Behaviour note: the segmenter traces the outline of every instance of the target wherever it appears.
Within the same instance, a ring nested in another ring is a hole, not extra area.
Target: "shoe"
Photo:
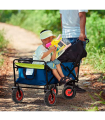
[[[75,85],[76,92],[78,93],[82,93],[86,92],[86,90],[81,88],[77,85]]]
[[[66,83],[66,77],[62,77],[60,81],[59,82],[59,86],[61,86],[61,85]]]
[[[72,79],[69,77],[65,76],[64,78],[63,76],[59,82],[59,86],[61,86],[63,84],[68,84]],[[67,81],[66,83],[66,79],[70,79]]]

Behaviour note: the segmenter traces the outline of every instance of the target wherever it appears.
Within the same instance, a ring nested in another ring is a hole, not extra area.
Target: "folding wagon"
[[[15,103],[19,103],[22,102],[24,95],[23,88],[39,89],[43,89],[45,94],[44,97],[44,101],[47,106],[51,106],[55,104],[56,102],[56,96],[58,93],[58,88],[59,84],[57,79],[56,79],[52,73],[51,69],[48,67],[45,61],[34,60],[31,58],[21,58],[19,59],[14,59],[13,62],[14,81],[14,85],[12,88],[12,98]],[[65,76],[71,77],[72,79],[71,81],[64,85],[64,87],[62,91],[62,96],[66,99],[72,99],[74,98],[76,94],[75,83],[79,81],[78,76],[79,78],[79,70],[78,68],[78,72],[77,76],[76,76],[74,68],[77,67],[79,68],[80,64],[80,60],[84,57],[86,57],[87,54],[84,48],[83,49],[83,44],[80,40],[76,40],[78,41],[73,45],[66,49],[64,53],[57,59],[61,61],[61,67],[63,72]],[[45,64],[32,64],[33,61],[38,62],[42,62]],[[26,73],[30,71],[32,71],[32,73],[33,74],[29,75]],[[16,70],[18,70],[18,78],[16,78]],[[23,84],[25,85],[29,85],[29,87],[23,86]],[[86,38],[87,43],[89,42],[88,38],[87,40]],[[41,86],[43,87],[38,87]]]

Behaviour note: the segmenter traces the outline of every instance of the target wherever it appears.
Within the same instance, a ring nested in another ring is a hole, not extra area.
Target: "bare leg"
[[[58,73],[59,73],[61,77],[64,77],[64,75],[61,68],[60,64],[59,64],[57,65],[56,65]]]
[[[62,71],[62,69],[59,63],[57,66],[56,64],[57,70],[58,72],[61,77],[65,77]],[[66,80],[66,81],[67,82],[69,79]]]
[[[56,69],[52,69],[53,74],[58,80],[59,82],[61,80],[61,76],[59,75],[57,70]]]

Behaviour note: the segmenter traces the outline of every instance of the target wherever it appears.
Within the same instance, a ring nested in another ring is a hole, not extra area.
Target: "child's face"
[[[51,36],[43,40],[43,43],[46,44],[52,41],[53,40],[53,36]]]
[[[50,36],[49,39],[50,43],[53,39],[53,36]]]

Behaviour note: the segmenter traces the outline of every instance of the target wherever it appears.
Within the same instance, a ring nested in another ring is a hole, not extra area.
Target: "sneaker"
[[[78,93],[82,93],[86,92],[86,90],[81,88],[77,85],[75,85],[76,92]]]

